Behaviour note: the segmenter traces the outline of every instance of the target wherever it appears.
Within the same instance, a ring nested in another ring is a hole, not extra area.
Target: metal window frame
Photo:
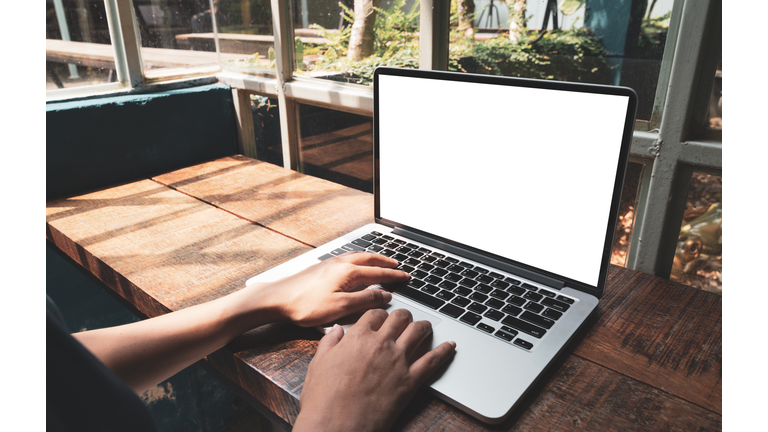
[[[632,241],[627,262],[629,268],[668,278],[692,173],[701,170],[718,174],[722,172],[722,139],[697,139],[695,127],[705,91],[712,85],[716,64],[707,53],[712,49],[721,50],[719,43],[721,28],[722,4],[717,0],[675,0],[651,118],[647,123],[649,131],[635,130],[630,161],[646,165],[639,193]],[[372,117],[373,93],[372,88],[311,78],[294,76],[294,42],[292,0],[271,0],[276,58],[275,77],[255,76],[220,70],[215,77],[233,88],[242,153],[256,158],[250,102],[251,93],[278,98],[284,162],[286,168],[301,170],[299,146],[299,102]],[[131,0],[106,0],[120,84],[133,88],[164,82],[157,78],[146,79],[142,67],[138,34]],[[436,0],[420,0],[421,13],[420,46],[420,69],[448,69],[448,3]],[[87,90],[98,90],[96,85]]]

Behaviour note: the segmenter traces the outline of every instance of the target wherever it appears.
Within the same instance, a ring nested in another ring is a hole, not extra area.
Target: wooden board
[[[247,220],[276,231],[303,243],[317,247],[343,234],[373,221],[373,199],[372,195],[317,178],[308,176],[267,163],[240,156],[233,156],[158,176],[153,179],[163,184],[233,213]]]
[[[722,414],[722,297],[718,295],[619,267],[610,266],[606,293],[598,307],[598,318],[585,339],[575,350],[576,354],[692,402],[700,406]]]
[[[171,310],[176,310],[225,295],[243,287],[248,278],[306,251],[308,247],[279,234],[249,222],[150,180],[146,180],[94,193],[47,203],[48,239],[129,301],[140,298],[137,308],[148,316],[155,316]]]

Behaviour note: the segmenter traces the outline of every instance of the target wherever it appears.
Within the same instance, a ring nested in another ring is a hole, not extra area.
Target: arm
[[[391,294],[381,290],[362,290],[370,284],[407,281],[409,275],[396,269],[397,261],[369,253],[350,253],[317,264],[297,274],[275,282],[253,285],[222,298],[150,319],[121,326],[77,333],[72,335],[139,394],[225,345],[239,335],[253,328],[275,321],[291,321],[302,326],[313,326],[327,323],[352,313],[385,305],[391,300]]]

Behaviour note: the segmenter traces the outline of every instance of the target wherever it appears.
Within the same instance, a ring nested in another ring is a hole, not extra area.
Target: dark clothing
[[[46,312],[46,431],[156,431],[153,419],[145,405],[133,391],[74,338],[68,332],[58,310],[47,297]]]

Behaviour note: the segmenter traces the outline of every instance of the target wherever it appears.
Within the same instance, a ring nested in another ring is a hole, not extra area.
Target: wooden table
[[[241,156],[233,156],[109,189],[47,203],[47,239],[150,318],[214,299],[242,288],[248,278],[372,220],[372,195]],[[421,390],[395,424],[397,430],[718,430],[722,428],[722,297],[628,269],[611,266],[608,276],[608,287],[595,316],[504,424],[493,426],[483,424]],[[206,358],[208,363],[275,414],[292,425],[299,411],[299,399],[307,367],[316,349],[320,334],[286,324],[273,324],[252,330]]]

